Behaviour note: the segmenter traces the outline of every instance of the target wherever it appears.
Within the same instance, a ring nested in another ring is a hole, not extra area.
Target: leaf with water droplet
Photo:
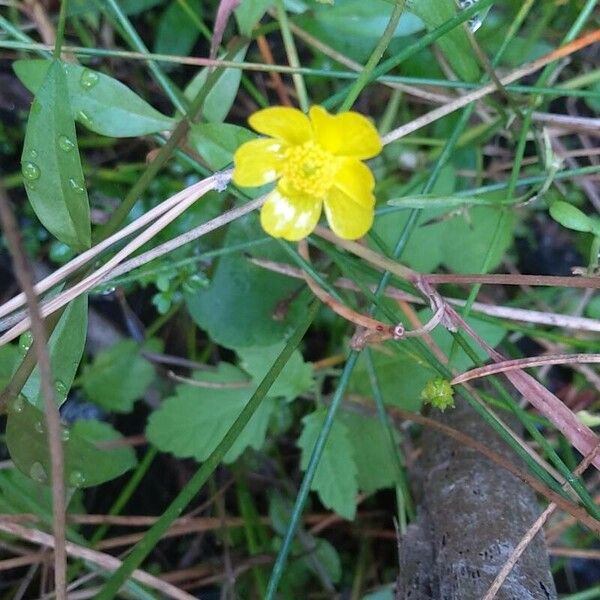
[[[81,296],[70,303],[62,315],[49,340],[49,347],[52,370],[55,380],[55,399],[59,407],[65,401],[81,359],[87,332],[87,296]],[[32,404],[41,408],[43,404],[39,373],[37,366],[23,387],[23,392]]]
[[[60,149],[66,152],[69,152],[75,148],[75,143],[68,137],[64,135],[59,136],[58,144]]]
[[[81,488],[98,485],[119,476],[136,465],[135,452],[129,447],[107,447],[108,443],[120,440],[121,436],[108,424],[86,419],[74,424],[71,431],[65,430],[61,433],[63,444],[65,464],[65,486]],[[24,399],[20,411],[9,410],[6,430],[6,442],[11,458],[18,469],[36,482],[47,485],[50,483],[48,475],[51,471],[50,454],[46,435],[40,435],[39,424],[44,422],[44,413]]]
[[[73,117],[85,127],[97,133],[113,137],[133,137],[173,129],[177,121],[160,113],[130,89],[119,81],[107,75],[76,64],[65,64],[65,69],[71,113]],[[29,90],[36,93],[41,85],[50,63],[46,60],[20,60],[12,64],[18,77]]]
[[[33,336],[31,331],[26,331],[20,336],[19,341],[19,350],[22,355],[25,355],[29,350],[33,342]]]
[[[29,200],[36,214],[42,223],[56,238],[78,250],[88,248],[91,243],[90,215],[88,198],[84,188],[80,190],[73,189],[69,181],[83,182],[83,173],[76,141],[75,126],[70,104],[66,76],[58,61],[53,61],[47,69],[36,95],[35,104],[40,106],[39,110],[30,112],[26,130],[22,159],[22,171]],[[64,152],[65,140],[73,144],[71,151]],[[29,160],[33,153],[37,153],[35,162]]]

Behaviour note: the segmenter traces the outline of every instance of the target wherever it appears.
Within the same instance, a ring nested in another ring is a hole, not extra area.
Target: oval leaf
[[[566,228],[581,232],[594,232],[594,224],[592,220],[579,209],[571,204],[563,201],[555,201],[550,206],[549,210],[552,218]]]
[[[91,237],[89,204],[78,149],[74,123],[69,102],[65,74],[60,62],[54,60],[49,66],[33,101],[27,125],[22,158],[22,171],[29,200],[36,214],[42,223],[56,238],[78,250],[88,248],[91,244]]]
[[[71,387],[82,356],[87,333],[87,296],[83,295],[72,301],[67,307],[54,330],[49,340],[49,347],[52,372],[55,382],[55,389],[56,401],[59,406],[63,404]],[[36,367],[23,387],[22,392],[29,402],[39,408],[43,407],[39,369]],[[31,343],[30,333],[26,332],[22,337],[21,348],[27,348]]]
[[[74,64],[64,64],[72,115],[75,119],[90,130],[103,135],[114,137],[133,137],[173,129],[174,120],[161,114],[125,85],[113,78],[102,73]],[[35,93],[40,86],[50,63],[44,60],[22,60],[14,62],[13,67],[18,77],[29,90]]]

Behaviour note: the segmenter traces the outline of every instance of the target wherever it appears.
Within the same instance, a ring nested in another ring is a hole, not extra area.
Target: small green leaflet
[[[49,346],[52,371],[55,382],[55,399],[58,406],[62,405],[65,401],[72,384],[82,356],[87,334],[88,304],[87,295],[82,295],[71,302],[62,315],[49,340]],[[29,402],[39,408],[43,407],[39,369],[36,367],[23,387],[22,392]],[[31,345],[32,339],[30,332],[26,332],[20,339],[20,348],[27,351]]]
[[[154,48],[154,53],[163,54],[185,56],[189,55],[200,34],[200,30],[188,12],[189,10],[199,19],[201,12],[201,0],[186,0],[186,2],[170,2],[160,16],[157,27]],[[176,67],[174,63],[168,63],[169,68]]]
[[[356,499],[358,492],[357,469],[353,454],[354,450],[349,436],[348,427],[337,419],[333,424],[313,480],[311,484],[311,489],[317,492],[323,505],[333,510],[344,518],[352,520],[356,512]],[[327,409],[320,409],[303,418],[303,430],[297,444],[301,451],[301,470],[306,470],[317,439],[325,421]]]
[[[137,463],[132,448],[114,448],[100,447],[101,443],[120,439],[120,435],[104,422],[76,422],[71,430],[63,429],[63,448],[65,460],[65,485],[76,488],[95,486],[115,478],[132,468]],[[40,484],[49,484],[50,462],[50,454],[47,443],[44,413],[27,402],[23,397],[19,396],[9,403],[8,419],[6,430],[6,443],[12,459],[18,469]]]
[[[86,367],[82,376],[82,384],[88,399],[111,412],[130,412],[133,408],[134,402],[141,397],[154,378],[154,367],[139,354],[140,347],[134,340],[124,340],[99,353],[95,358],[92,364]]]
[[[63,89],[62,103],[68,97],[71,107],[71,115],[86,128],[100,134],[113,137],[135,137],[172,129],[175,124],[174,120],[161,114],[121,82],[107,75],[76,64],[64,63],[63,67],[66,78],[68,92]],[[29,90],[36,93],[42,83],[51,63],[45,60],[19,60],[12,65],[18,77]]]
[[[177,387],[175,396],[169,397],[162,402],[161,407],[150,416],[146,430],[147,438],[160,450],[171,453],[180,458],[192,457],[199,461],[206,460],[228,431],[250,398],[256,387],[244,372],[229,363],[220,363],[217,372],[196,372],[193,377],[200,382],[205,382],[205,388],[186,384]],[[237,459],[248,446],[259,450],[263,445],[270,417],[275,407],[275,400],[271,397],[265,397],[260,406],[224,458],[224,463],[230,463]]]
[[[564,201],[556,200],[550,206],[549,211],[552,218],[563,226],[569,229],[581,232],[588,232],[598,236],[600,235],[600,228],[598,224],[574,205]]]
[[[40,81],[40,85],[32,105],[26,129],[24,145],[21,161],[23,178],[30,203],[41,222],[56,238],[77,250],[82,250],[91,246],[91,234],[89,204],[77,143],[75,128],[67,91],[67,84],[62,62],[52,61]]]

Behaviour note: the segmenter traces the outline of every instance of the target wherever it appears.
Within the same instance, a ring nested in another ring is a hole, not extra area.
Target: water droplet
[[[55,383],[55,391],[57,398],[57,400],[61,402],[65,400],[67,396],[68,390],[66,385],[61,381],[57,380]]]
[[[93,122],[91,118],[86,112],[81,110],[77,113],[77,117],[80,122],[84,125],[88,127],[90,127],[91,126]]]
[[[18,394],[12,401],[10,405],[11,410],[16,413],[21,413],[25,408],[27,400],[22,394]]]
[[[68,442],[70,439],[70,431],[67,429],[63,429],[61,432],[61,438],[63,442]]]
[[[69,184],[73,191],[77,193],[81,193],[81,194],[85,192],[85,188],[81,185],[75,180],[75,179],[71,178],[69,180]]]
[[[84,484],[86,480],[85,476],[80,470],[75,470],[70,473],[69,478],[69,482],[71,486],[76,487],[80,487]]]
[[[38,157],[38,152],[34,149],[32,149],[29,151],[29,155],[31,159],[34,159]]]
[[[66,152],[70,152],[75,146],[74,142],[66,136],[62,135],[61,135],[58,140],[58,144],[60,149]]]
[[[31,332],[27,331],[20,336],[19,341],[19,350],[22,355],[25,355],[29,350],[33,342],[33,336]]]
[[[84,69],[81,75],[80,80],[80,86],[86,90],[89,90],[95,86],[99,81],[99,77],[97,73],[88,69]]]
[[[39,483],[43,483],[47,481],[47,474],[45,469],[43,465],[39,462],[34,462],[31,466],[29,472],[30,477],[35,481]]]
[[[34,425],[34,429],[40,434],[46,433],[45,432],[45,427],[43,422],[41,421],[36,421]]]
[[[30,161],[27,161],[22,164],[22,173],[24,178],[29,181],[34,181],[40,178],[41,172],[39,168],[35,163]]]

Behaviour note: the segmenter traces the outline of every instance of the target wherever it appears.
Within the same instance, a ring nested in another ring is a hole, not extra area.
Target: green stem
[[[340,107],[340,112],[349,110],[352,106],[362,90],[368,84],[372,77],[373,71],[381,59],[391,40],[396,30],[399,21],[404,10],[406,0],[397,0],[387,25],[381,37],[363,69],[360,73],[358,78],[348,92],[344,101]]]
[[[286,11],[282,0],[277,0],[276,4],[277,18],[279,22],[282,37],[288,60],[291,67],[298,68],[300,63],[292,34],[290,29]],[[300,107],[303,112],[307,112],[309,107],[309,102],[306,88],[303,77],[298,73],[294,73],[292,77],[297,94]]]
[[[64,41],[64,35],[66,16],[66,11],[68,0],[61,0],[61,4],[60,9],[56,34],[55,45],[53,53],[53,57],[55,60],[59,60],[61,55],[61,51]]]
[[[96,600],[112,600],[133,571],[139,567],[175,519],[179,517],[187,506],[195,497],[235,442],[260,405],[263,399],[301,341],[317,313],[319,306],[318,302],[313,301],[307,311],[305,316],[259,385],[238,417],[215,449],[167,508],[159,519],[136,545],[117,571],[113,573],[97,596]]]

